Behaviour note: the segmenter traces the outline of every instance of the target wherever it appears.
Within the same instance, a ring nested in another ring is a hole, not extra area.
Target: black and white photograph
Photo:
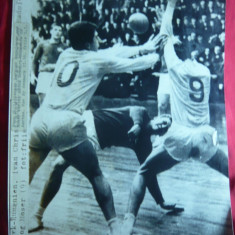
[[[27,10],[21,9],[22,14],[28,15],[28,70],[28,102],[24,103],[27,107],[28,126],[23,138],[27,139],[27,162],[25,169],[28,174],[25,178],[29,183],[26,201],[26,215],[25,228],[31,235],[153,235],[157,234],[176,235],[233,235],[229,192],[227,139],[224,94],[225,0],[88,0],[33,0]],[[14,208],[14,190],[22,192],[24,186],[21,180],[18,186],[11,186],[11,180],[18,169],[14,161],[10,168],[12,173],[9,185],[12,189],[9,209]],[[11,138],[14,143],[10,146],[16,147],[17,131]],[[17,211],[9,214],[13,219]]]

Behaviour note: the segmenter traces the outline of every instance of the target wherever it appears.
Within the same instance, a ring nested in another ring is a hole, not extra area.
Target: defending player
[[[113,146],[118,146],[127,147],[133,149],[140,163],[143,163],[152,150],[151,135],[163,135],[171,124],[171,117],[168,115],[164,115],[150,120],[147,111],[144,107],[134,106],[126,106],[128,107],[119,108],[85,111],[83,116],[86,121],[85,125],[87,129],[88,138],[92,142],[96,149],[102,149]],[[64,172],[70,164],[60,157],[58,157],[55,162],[53,169],[48,180],[45,185],[39,206],[36,213],[32,218],[30,225],[29,232],[35,231],[43,227],[42,218],[45,210],[58,191],[62,181],[62,177]],[[170,205],[164,202],[156,177],[151,177],[151,180],[149,181],[147,186],[156,203],[160,205],[164,209],[182,211],[182,208],[176,208],[175,205]]]
[[[41,107],[37,110],[32,119],[29,146],[30,169],[29,178],[30,182],[38,168],[47,156],[51,149],[55,149],[59,153],[74,167],[87,177],[93,188],[96,199],[100,207],[109,226],[111,234],[119,234],[119,226],[116,217],[111,189],[107,181],[101,172],[95,150],[87,138],[86,129],[82,115],[101,80],[104,75],[110,73],[119,73],[137,71],[143,70],[152,67],[158,60],[158,55],[151,54],[132,59],[127,58],[144,51],[151,52],[155,50],[161,37],[151,38],[145,45],[138,47],[116,47],[105,50],[98,50],[99,44],[95,25],[88,22],[76,22],[71,25],[68,33],[70,42],[72,47],[64,51],[60,56],[56,64],[52,82],[47,94]]]
[[[217,148],[217,131],[209,125],[209,104],[210,82],[210,71],[203,65],[194,60],[189,60],[183,61],[179,59],[175,52],[173,44],[173,32],[171,23],[176,0],[169,0],[162,24],[160,32],[168,36],[164,49],[164,55],[169,73],[171,84],[171,103],[172,125],[157,147],[152,152],[141,166],[135,177],[132,185],[128,207],[128,213],[125,215],[122,234],[124,235],[131,234],[139,208],[144,198],[148,176],[155,175],[161,173],[163,169],[168,169],[180,162],[186,160],[191,157],[199,161],[207,163],[211,167],[228,177],[228,159],[224,152]]]
[[[61,42],[62,30],[61,26],[54,24],[53,24],[50,31],[51,37],[49,40],[44,41],[39,44],[36,50],[33,60],[33,73],[37,80],[36,92],[38,96],[39,101],[40,105],[42,103],[51,83],[54,70],[55,69],[55,65],[60,54],[66,47],[66,46]]]

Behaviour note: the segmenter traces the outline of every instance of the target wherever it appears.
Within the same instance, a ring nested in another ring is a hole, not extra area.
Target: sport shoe
[[[38,215],[33,215],[30,220],[28,231],[29,233],[40,230],[41,229],[43,229],[43,226],[42,217]]]

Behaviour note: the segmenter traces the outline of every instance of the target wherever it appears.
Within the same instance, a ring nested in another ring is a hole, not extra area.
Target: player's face
[[[62,35],[62,30],[60,26],[55,26],[51,29],[50,34],[51,32],[51,37],[54,39],[60,39]]]
[[[97,32],[95,31],[94,37],[93,40],[90,45],[90,50],[95,51],[97,51],[99,48],[99,43],[100,39]]]

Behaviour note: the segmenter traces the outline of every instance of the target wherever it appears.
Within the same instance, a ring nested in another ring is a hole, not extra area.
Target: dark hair
[[[95,31],[97,28],[98,27],[94,24],[90,22],[84,21],[77,21],[72,24],[71,25],[68,32],[68,35],[72,48],[76,50],[81,50],[86,49],[86,44],[92,42],[94,37]]]

